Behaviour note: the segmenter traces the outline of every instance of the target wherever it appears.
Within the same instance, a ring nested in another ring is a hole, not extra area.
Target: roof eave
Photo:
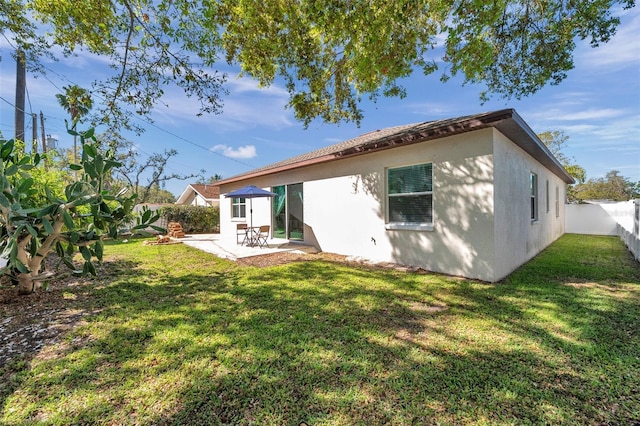
[[[495,127],[504,134],[526,152],[546,167],[567,184],[571,184],[576,183],[574,179],[564,168],[537,135],[517,113],[514,109],[510,120],[506,120],[496,124]]]
[[[456,122],[445,122],[440,126],[432,127],[427,123],[422,124],[426,127],[422,130],[419,125],[413,128],[329,154],[296,162],[259,170],[217,181],[218,185],[222,185],[256,178],[316,164],[328,162],[393,148],[399,146],[404,146],[482,129],[494,126],[524,150],[567,183],[575,183],[573,179],[539,139],[535,133],[517,113],[514,109],[504,109],[498,111],[477,115],[467,119]]]
[[[183,198],[187,199],[187,195],[190,190],[194,192],[197,192],[190,183],[188,185],[175,202],[175,204],[180,204],[184,203],[184,202]]]

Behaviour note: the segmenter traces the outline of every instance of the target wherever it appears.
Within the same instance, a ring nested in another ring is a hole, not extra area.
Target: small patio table
[[[260,233],[260,226],[250,226],[246,228],[246,236],[244,240],[246,246],[251,247],[253,247],[260,244],[258,240]]]

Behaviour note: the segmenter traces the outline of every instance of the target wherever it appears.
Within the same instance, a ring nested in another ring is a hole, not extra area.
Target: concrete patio
[[[215,255],[219,257],[234,260],[249,257],[284,252],[291,252],[300,254],[307,253],[317,253],[317,250],[313,247],[301,244],[292,243],[287,240],[279,239],[272,239],[268,240],[268,247],[250,247],[221,240],[220,234],[188,234],[184,238],[174,239],[184,244]]]

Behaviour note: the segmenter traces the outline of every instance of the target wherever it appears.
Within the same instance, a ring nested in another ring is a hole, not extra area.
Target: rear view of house
[[[518,114],[512,108],[499,111],[394,127],[368,133],[350,140],[217,182],[223,195],[250,183],[273,192],[278,196],[253,202],[253,224],[270,224],[272,236],[312,245],[323,251],[421,267],[432,271],[495,282],[501,279],[534,256],[564,233],[564,208],[567,184],[574,181]],[[236,224],[248,222],[246,199],[228,198],[221,201],[221,235],[226,241],[236,241]]]

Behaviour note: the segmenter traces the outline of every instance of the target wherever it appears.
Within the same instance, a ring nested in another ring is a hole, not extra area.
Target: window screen
[[[388,221],[391,223],[420,224],[433,223],[433,200],[432,167],[432,163],[427,163],[412,166],[390,169],[388,169],[387,177],[388,181]]]

